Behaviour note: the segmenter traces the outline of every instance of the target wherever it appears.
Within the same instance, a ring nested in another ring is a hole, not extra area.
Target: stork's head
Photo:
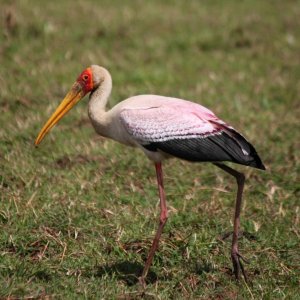
[[[99,87],[104,80],[105,72],[107,72],[105,69],[96,65],[92,65],[83,71],[79,76],[75,82],[72,87],[56,110],[48,120],[43,127],[35,141],[35,145],[38,145],[55,124],[80,100],[87,94],[92,91]]]

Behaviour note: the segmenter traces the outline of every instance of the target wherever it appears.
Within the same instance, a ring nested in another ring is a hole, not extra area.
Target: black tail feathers
[[[267,170],[266,169],[255,149],[253,145],[249,142],[239,133],[233,129],[229,130],[231,131],[226,130],[225,133],[227,134],[231,137],[231,141],[237,142],[235,143],[239,146],[240,150],[236,152],[242,152],[244,155],[241,156],[240,153],[235,157],[237,160],[236,162],[241,164],[246,165],[263,170]],[[232,145],[231,146],[233,149],[236,148]]]
[[[250,166],[258,169],[265,170],[267,170],[262,162],[261,158],[260,158],[252,144],[251,144],[248,142],[247,142],[250,148],[250,151],[249,156],[253,158],[253,159],[249,165]]]

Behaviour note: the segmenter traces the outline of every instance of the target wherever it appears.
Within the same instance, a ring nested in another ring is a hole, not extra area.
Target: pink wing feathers
[[[199,105],[186,101],[190,105],[185,107],[181,105],[163,105],[156,107],[151,107],[143,109],[125,109],[121,112],[120,117],[123,124],[131,136],[135,138],[139,143],[144,144],[150,142],[161,142],[174,139],[201,138],[220,133],[226,125],[223,121],[219,120],[211,111]],[[219,121],[222,126],[217,125]],[[192,109],[196,107],[198,109]]]
[[[126,108],[121,111],[120,118],[123,125],[133,139],[149,151],[162,151],[176,157],[191,161],[229,161],[254,167],[263,169],[264,167],[253,146],[240,134],[233,128],[218,118],[209,110],[202,106],[192,102],[174,99],[156,106],[141,108]]]

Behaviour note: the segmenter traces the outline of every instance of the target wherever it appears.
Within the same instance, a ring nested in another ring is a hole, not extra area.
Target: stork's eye
[[[82,77],[84,81],[87,81],[89,78],[90,77],[86,74],[85,73]]]

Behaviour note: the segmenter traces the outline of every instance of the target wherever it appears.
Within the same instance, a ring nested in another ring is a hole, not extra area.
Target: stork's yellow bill
[[[73,85],[71,89],[67,94],[55,111],[45,124],[39,133],[35,141],[36,146],[42,141],[45,136],[58,122],[69,110],[73,107],[89,92],[93,89],[93,82],[91,68],[86,68],[88,69],[84,70]]]

